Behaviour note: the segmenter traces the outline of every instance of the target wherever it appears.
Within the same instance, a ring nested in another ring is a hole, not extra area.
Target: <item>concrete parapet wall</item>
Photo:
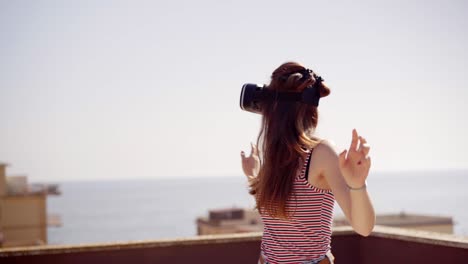
[[[80,263],[110,263],[114,264],[135,263],[143,264],[148,263],[229,263],[235,264],[242,263],[255,263],[259,256],[259,250],[261,238],[261,233],[250,233],[248,234],[242,234],[207,236],[166,240],[120,243],[97,244],[70,246],[45,246],[18,248],[12,248],[0,250],[0,263],[35,263],[39,264],[44,263],[65,263],[69,264]]]
[[[251,263],[255,264],[259,255],[261,233],[249,233],[243,234],[217,235],[165,240],[68,246],[43,246],[19,248],[12,248],[0,250],[0,263],[59,263],[117,263],[137,263],[141,264],[158,263]],[[334,228],[332,243],[332,248],[336,264],[356,264],[433,263],[465,263],[468,258],[468,238],[458,237],[452,235],[377,226],[369,237],[363,237],[353,232],[350,227],[344,227]]]

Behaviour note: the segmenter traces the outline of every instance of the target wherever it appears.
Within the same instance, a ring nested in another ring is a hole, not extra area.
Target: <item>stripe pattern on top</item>
[[[324,255],[330,250],[332,218],[335,198],[331,190],[320,189],[312,185],[308,182],[307,176],[308,167],[313,150],[313,148],[309,153],[300,172],[295,176],[292,192],[286,203],[286,210],[290,216],[287,220],[272,217],[266,213],[261,215],[264,224],[264,228],[261,246],[262,254],[267,262],[272,264],[281,263],[306,263],[312,260],[318,259]]]

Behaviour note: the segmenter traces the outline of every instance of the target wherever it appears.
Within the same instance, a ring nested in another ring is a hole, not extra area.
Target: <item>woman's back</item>
[[[262,242],[262,253],[268,264],[275,263],[327,263],[326,254],[330,249],[332,217],[335,199],[356,232],[364,236],[369,236],[375,222],[375,214],[365,183],[371,164],[367,142],[354,128],[349,149],[338,154],[330,142],[318,139],[314,134],[318,121],[318,107],[320,98],[330,95],[330,89],[323,83],[323,79],[312,71],[297,63],[287,62],[278,67],[272,74],[270,84],[262,88],[257,85],[244,85],[241,94],[241,109],[262,114],[261,128],[257,140],[258,148],[252,144],[251,156],[247,157],[241,152],[243,170],[249,179],[250,193],[254,196],[265,226]],[[314,149],[314,155],[307,149]]]
[[[288,220],[272,217],[267,213],[261,213],[262,218],[264,225],[264,229],[261,249],[265,259],[269,263],[299,263],[316,259],[326,254],[330,249],[332,220],[334,203],[334,197],[331,191],[317,188],[309,183],[307,178],[308,164],[313,165],[309,163],[312,154],[312,150],[308,155],[301,169],[295,178],[292,191],[287,203],[287,211],[289,215]]]

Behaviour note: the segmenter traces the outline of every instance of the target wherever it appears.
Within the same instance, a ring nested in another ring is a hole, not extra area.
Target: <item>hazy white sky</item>
[[[273,69],[285,61],[299,61],[322,75],[332,90],[332,94],[321,101],[318,135],[335,141],[339,149],[347,148],[353,127],[367,137],[372,146],[373,167],[374,171],[468,168],[467,84],[468,80],[468,4],[463,1],[245,1],[128,1],[0,1],[0,160],[11,164],[8,174],[28,174],[31,181],[42,181],[172,177],[241,175],[239,152],[256,139],[261,117],[239,110],[239,91],[244,82],[266,83]]]

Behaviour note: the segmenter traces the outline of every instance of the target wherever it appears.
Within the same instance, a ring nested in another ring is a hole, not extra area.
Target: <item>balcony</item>
[[[236,263],[257,263],[261,238],[261,233],[246,233],[242,234],[203,236],[177,239],[127,242],[65,246],[42,246],[0,249],[0,263],[45,263],[73,263],[110,263],[114,264],[133,263],[143,264],[150,263]],[[468,238],[436,233],[380,226],[376,226],[373,233],[368,237],[362,237],[353,232],[350,227],[340,227],[334,228],[332,243],[332,248],[336,264],[355,264],[418,263],[465,263],[468,258]]]

